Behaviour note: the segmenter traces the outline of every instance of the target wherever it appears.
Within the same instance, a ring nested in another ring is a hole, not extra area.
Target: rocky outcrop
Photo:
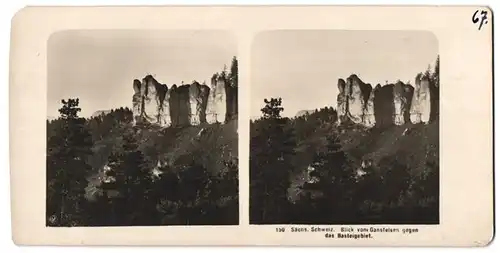
[[[427,78],[418,74],[415,84],[415,88],[409,84],[405,84],[399,81],[394,84],[387,84],[383,86],[379,84],[372,89],[372,85],[362,82],[356,75],[352,75],[345,80],[339,79],[337,84],[339,92],[337,96],[337,105],[338,123],[351,122],[357,124],[361,124],[367,127],[372,127],[376,126],[381,127],[392,125],[401,125],[409,123],[414,123],[427,122],[437,119],[439,103],[439,87]]]
[[[208,103],[208,99],[210,94],[210,89],[207,85],[203,84],[200,87],[200,93],[201,103],[199,104],[200,118],[200,123],[207,123],[206,116]]]
[[[206,122],[206,115],[205,111],[207,106],[208,101],[208,97],[210,89],[205,85],[201,85],[195,81],[189,86],[189,100],[190,118],[189,120],[191,125],[198,125]]]
[[[338,83],[338,88],[339,92],[337,96],[337,110],[339,124],[346,120],[345,117],[347,117],[347,93],[346,84],[344,80],[339,78]]]
[[[136,79],[133,81],[133,85],[134,93],[132,100],[132,110],[134,117],[134,123],[147,121],[153,123],[162,125],[166,124],[164,116],[163,103],[168,89],[166,85],[158,83],[151,75],[148,75],[142,79],[142,82]]]
[[[159,98],[158,100],[159,92],[159,88],[160,84],[150,75],[149,75],[142,79],[142,84],[141,89],[144,93],[143,94],[143,105],[142,116],[146,121],[151,122],[158,123],[158,118]]]
[[[132,109],[134,117],[134,124],[141,123],[145,123],[158,125],[162,127],[176,126],[197,125],[205,123],[213,123],[217,122],[224,123],[228,119],[237,114],[237,99],[233,96],[237,96],[237,87],[228,87],[227,82],[223,75],[216,75],[212,83],[212,89],[205,85],[194,81],[190,84],[185,84],[178,86],[174,84],[169,89],[167,85],[161,84],[148,74],[142,81],[134,80],[133,85],[134,93],[132,99]]]
[[[349,118],[355,123],[359,124],[363,122],[363,115],[366,103],[370,95],[372,89],[371,85],[363,83],[356,75],[352,75],[346,80],[347,96],[347,109]]]
[[[143,108],[142,101],[143,94],[141,92],[141,83],[139,80],[135,79],[133,83],[134,94],[132,100],[132,110],[134,117],[133,116],[134,123],[138,121],[140,121],[140,116],[142,112]]]
[[[410,117],[411,123],[416,124],[421,122],[428,123],[430,119],[431,115],[431,101],[430,82],[429,78],[423,75],[417,75],[415,82],[415,88],[414,93],[412,99],[410,111]]]
[[[376,126],[382,127],[394,124],[395,107],[394,102],[394,85],[392,84],[382,86],[381,87],[379,83],[375,88],[374,97],[374,110],[375,116]]]
[[[372,89],[369,96],[368,100],[366,101],[363,113],[363,125],[367,127],[371,127],[375,126],[376,121],[375,116],[374,97],[375,99],[375,89]]]
[[[158,97],[159,101],[158,116],[158,121],[160,126],[167,127],[171,126],[172,123],[170,113],[170,102],[169,104],[171,93],[171,88],[170,91],[166,85],[165,86],[165,87],[161,93],[159,94],[163,95]]]
[[[340,123],[350,120],[352,122],[358,124],[362,124],[364,120],[364,114],[366,110],[366,105],[370,96],[372,89],[371,85],[363,82],[355,75],[351,75],[345,80],[339,79],[338,82],[339,93],[337,97],[337,111],[339,122]]]
[[[394,85],[394,105],[395,109],[394,120],[394,124],[398,125],[402,125],[410,122],[410,110],[414,89],[411,85],[402,83],[403,82],[399,81]]]
[[[211,124],[219,122],[220,123],[224,123],[226,118],[227,108],[228,108],[227,103],[227,95],[226,97],[228,87],[226,86],[228,85],[226,81],[225,76],[216,74],[211,78],[211,87],[207,105],[207,123]]]
[[[179,85],[175,91],[175,100],[170,99],[170,104],[174,103],[176,105],[172,106],[176,109],[175,115],[176,117],[174,126],[185,126],[190,125],[191,119],[190,121],[191,116],[190,95],[190,85]],[[173,122],[175,120],[172,118]]]
[[[171,125],[175,126],[179,125],[179,98],[177,90],[177,86],[175,83],[169,90],[169,100],[164,102],[169,103],[169,110]]]

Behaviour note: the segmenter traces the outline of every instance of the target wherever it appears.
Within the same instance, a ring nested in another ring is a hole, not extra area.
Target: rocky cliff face
[[[366,104],[372,89],[371,85],[363,83],[356,75],[351,75],[348,79],[347,77],[346,85],[348,93],[347,96],[347,102],[348,114],[351,120],[355,123],[359,124],[363,123],[363,117]]]
[[[142,82],[137,79],[133,81],[133,85],[134,93],[132,100],[132,110],[134,117],[134,123],[139,122],[146,121],[151,122],[157,124],[165,124],[161,122],[164,121],[163,102],[167,92],[167,86],[163,84],[158,83],[150,74],[142,79]]]
[[[224,123],[226,118],[227,108],[227,93],[228,85],[224,76],[216,74],[212,77],[211,82],[211,86],[207,104],[207,123],[211,124],[219,122],[220,123]]]
[[[206,116],[208,105],[208,100],[210,93],[210,89],[207,85],[203,84],[201,84],[199,90],[200,88],[200,94],[201,102],[198,106],[200,107],[197,107],[200,112],[200,123],[207,123]]]
[[[402,125],[409,122],[409,113],[411,105],[414,89],[411,85],[403,83],[399,81],[394,86],[394,103],[395,111],[394,120],[394,124],[398,125]]]
[[[158,110],[160,106],[159,98],[161,91],[160,84],[150,75],[149,75],[142,79],[142,85],[144,93],[143,98],[143,109],[142,113],[143,113],[142,117],[146,119],[147,121],[151,122],[158,123]]]
[[[337,111],[339,124],[349,121],[356,124],[361,124],[367,127],[395,125],[402,125],[408,123],[418,123],[422,122],[426,123],[433,120],[437,120],[439,101],[438,88],[437,84],[431,84],[428,78],[418,75],[415,84],[415,88],[409,84],[405,84],[399,81],[394,84],[389,84],[382,86],[379,84],[372,89],[372,85],[362,82],[356,75],[352,75],[345,80],[339,79],[337,84],[339,92],[337,99]]]
[[[379,83],[375,88],[374,101],[374,110],[375,116],[376,126],[381,127],[394,124],[395,107],[394,102],[394,85],[392,84],[382,86],[381,87]]]
[[[191,112],[190,99],[190,85],[181,85],[174,91],[176,92],[175,101],[172,102],[176,103],[177,114],[177,117],[175,126],[185,126],[190,125]]]
[[[375,93],[375,89],[372,89],[370,93],[369,97],[365,105],[365,107],[363,113],[363,125],[365,125],[367,127],[371,127],[375,126],[376,121],[375,118],[375,110],[374,103]]]
[[[159,116],[158,114],[159,120],[159,125],[166,127],[168,127],[172,124],[170,108],[170,102],[169,104],[171,93],[172,93],[172,89],[169,90],[167,86],[165,86],[165,90],[163,98],[159,96],[159,100],[161,101],[159,109]]]
[[[427,77],[422,75],[417,75],[415,82],[415,88],[410,111],[410,119],[412,123],[416,124],[421,122],[428,123],[430,119],[431,113],[431,98],[430,85],[430,81]]]
[[[364,115],[366,110],[366,106],[370,97],[372,89],[371,85],[363,82],[355,75],[351,75],[345,81],[341,79],[338,80],[339,95],[337,97],[337,110],[339,121],[339,123],[349,120],[357,124],[362,124],[364,121]]]
[[[223,76],[217,75],[212,84],[212,89],[204,84],[200,84],[194,80],[192,84],[182,85],[178,86],[174,84],[169,89],[167,85],[161,84],[150,75],[147,75],[142,81],[134,80],[133,84],[134,94],[132,98],[132,109],[134,117],[134,124],[139,123],[146,123],[158,125],[162,127],[176,126],[197,125],[204,123],[226,122],[226,118],[234,116],[237,112],[237,99],[233,97],[236,95],[236,87],[229,87],[230,91],[228,96],[228,87],[227,82]]]
[[[339,78],[338,83],[338,87],[339,93],[337,96],[337,109],[338,119],[339,123],[340,123],[346,120],[345,117],[347,117],[347,93],[346,84],[344,80]]]
[[[190,125],[198,125],[206,122],[206,115],[205,111],[207,107],[209,93],[210,89],[205,85],[201,85],[197,82],[193,82],[189,88],[189,93]]]
[[[139,80],[135,79],[133,82],[134,96],[133,94],[132,103],[133,104],[132,108],[134,123],[138,121],[142,112],[142,100],[141,87],[141,83]]]

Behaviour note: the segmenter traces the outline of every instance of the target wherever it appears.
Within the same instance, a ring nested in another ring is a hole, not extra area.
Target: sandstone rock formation
[[[171,125],[175,126],[179,125],[179,100],[177,90],[177,84],[173,84],[169,90],[169,100],[167,101],[169,105],[169,111],[171,123]]]
[[[416,124],[421,122],[428,123],[430,119],[431,113],[431,104],[430,81],[426,76],[422,75],[417,75],[415,82],[415,88],[411,104],[410,113],[410,119],[413,124]]]
[[[394,124],[395,107],[394,102],[394,85],[392,84],[382,86],[381,87],[379,83],[375,88],[374,97],[374,109],[376,125],[380,127]]]
[[[403,82],[399,81],[394,85],[394,105],[395,109],[394,120],[394,124],[398,125],[402,125],[409,122],[409,113],[411,105],[414,89],[411,85],[402,83]]]
[[[338,87],[339,93],[337,96],[337,111],[339,123],[343,122],[345,119],[343,118],[347,116],[347,96],[346,91],[347,91],[345,82],[343,79],[339,79],[338,82]]]
[[[367,127],[371,127],[375,126],[376,121],[375,116],[374,100],[375,96],[375,89],[372,89],[370,93],[370,95],[367,101],[366,102],[365,107],[363,113],[363,125]]]
[[[170,96],[171,92],[166,85],[164,85],[159,93],[159,96],[157,97],[159,106],[158,109],[157,121],[160,126],[167,127],[171,126],[170,107],[169,100],[170,102]]]
[[[206,122],[206,117],[205,112],[207,105],[208,101],[209,89],[206,85],[201,85],[195,81],[189,86],[189,98],[190,120],[190,125],[197,125]]]
[[[142,79],[142,86],[144,91],[143,100],[143,106],[142,117],[149,122],[157,123],[157,114],[159,106],[157,96],[159,95],[157,92],[157,81],[151,76],[149,75]]]
[[[132,108],[134,119],[134,124],[141,123],[145,123],[158,125],[162,127],[176,126],[197,125],[205,123],[225,122],[230,118],[237,114],[237,87],[228,87],[226,78],[222,75],[214,75],[212,83],[212,89],[205,85],[194,81],[190,84],[182,85],[178,86],[174,84],[169,89],[167,85],[161,84],[150,75],[143,78],[142,82],[136,79],[133,83],[134,94],[132,98]]]
[[[350,120],[354,123],[359,124],[363,123],[364,113],[366,109],[366,105],[370,96],[372,89],[371,85],[363,82],[355,75],[350,75],[346,81],[339,79],[338,82],[339,93],[337,97],[337,111],[339,122],[340,123]]]
[[[190,125],[191,119],[190,121],[191,115],[190,94],[190,85],[179,85],[175,91],[176,94],[174,103],[176,103],[177,113],[176,126],[185,126]]]
[[[347,102],[348,115],[353,122],[358,124],[362,123],[363,119],[363,113],[365,106],[366,102],[368,99],[372,89],[371,85],[366,84],[361,81],[356,75],[351,75],[346,82],[346,87],[348,87]]]
[[[200,97],[201,103],[199,104],[200,118],[200,123],[207,123],[206,117],[208,102],[209,95],[210,93],[210,89],[206,84],[202,84],[201,86],[200,84]]]
[[[394,84],[387,84],[383,86],[379,84],[372,89],[372,85],[362,82],[356,75],[352,75],[345,80],[339,79],[337,84],[339,92],[337,96],[337,105],[338,123],[349,122],[357,124],[361,124],[367,127],[397,125],[402,125],[408,123],[428,122],[437,119],[439,100],[439,86],[430,82],[429,78],[418,75],[415,84],[415,88],[409,84],[405,84],[399,81]]]
[[[224,123],[226,118],[227,108],[227,99],[226,97],[227,83],[224,76],[216,74],[212,77],[211,82],[211,87],[207,105],[207,123],[211,124],[219,122],[220,123]]]
[[[133,116],[134,122],[134,123],[140,120],[140,118],[139,120],[142,110],[143,106],[142,105],[141,83],[139,80],[135,79],[133,82],[134,96],[133,94],[132,103],[132,110],[134,117]]]
[[[133,85],[134,93],[132,100],[132,110],[134,117],[134,123],[141,122],[148,122],[158,124],[163,126],[168,122],[165,117],[163,101],[164,101],[168,89],[166,85],[158,83],[151,75],[148,75],[142,79],[142,82],[136,79],[133,81]]]

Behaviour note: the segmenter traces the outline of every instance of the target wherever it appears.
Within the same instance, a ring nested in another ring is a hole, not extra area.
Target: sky
[[[60,99],[79,98],[82,111],[79,116],[90,117],[95,111],[106,110],[122,107],[132,107],[133,85],[133,79],[141,79],[148,74],[152,74],[160,82],[168,85],[186,83],[196,80],[201,83],[206,80],[207,84],[213,74],[222,70],[225,64],[229,67],[233,56],[237,56],[237,45],[236,38],[230,33],[222,31],[175,31],[159,30],[155,31],[137,30],[72,30],[55,33],[51,36],[48,43],[48,118],[53,118],[59,115],[58,110],[62,105]]]
[[[424,72],[429,66],[433,67],[438,54],[438,41],[432,33],[423,31],[378,31],[306,30],[284,30],[262,32],[256,36],[252,44],[251,61],[251,118],[255,118],[261,115],[260,109],[264,106],[264,98],[282,97],[284,110],[283,116],[292,117],[302,110],[311,110],[328,106],[336,107],[336,99],[338,92],[337,84],[339,78],[345,79],[352,74],[356,74],[366,83],[370,83],[373,87],[377,84],[395,83],[398,79],[406,83],[408,80],[413,86],[415,77],[420,72]]]

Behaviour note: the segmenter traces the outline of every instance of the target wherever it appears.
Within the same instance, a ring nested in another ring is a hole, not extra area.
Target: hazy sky
[[[237,43],[232,34],[221,31],[152,31],[138,30],[134,31],[84,30],[58,32],[50,37],[48,48],[48,117],[59,116],[58,110],[61,106],[61,99],[80,97],[81,115],[87,117],[96,111],[122,107],[127,107],[131,108],[133,91],[132,85],[134,79],[141,79],[148,73],[153,74],[158,81],[169,86],[195,80],[201,83],[206,80],[208,85],[211,75],[222,70],[225,63],[229,68],[232,56],[237,56]]]
[[[420,31],[298,31],[270,31],[259,34],[255,39],[252,45],[251,74],[251,117],[261,116],[260,108],[264,105],[263,98],[282,97],[284,109],[283,116],[294,116],[298,111],[319,108],[326,106],[336,106],[336,97],[338,93],[337,82],[339,78],[345,79],[352,74],[356,74],[366,83],[371,83],[373,87],[378,83],[384,85],[386,80],[390,83],[400,79],[404,82],[409,81],[413,85],[416,74],[425,71],[430,63],[432,67],[438,55],[438,42],[432,33]]]

